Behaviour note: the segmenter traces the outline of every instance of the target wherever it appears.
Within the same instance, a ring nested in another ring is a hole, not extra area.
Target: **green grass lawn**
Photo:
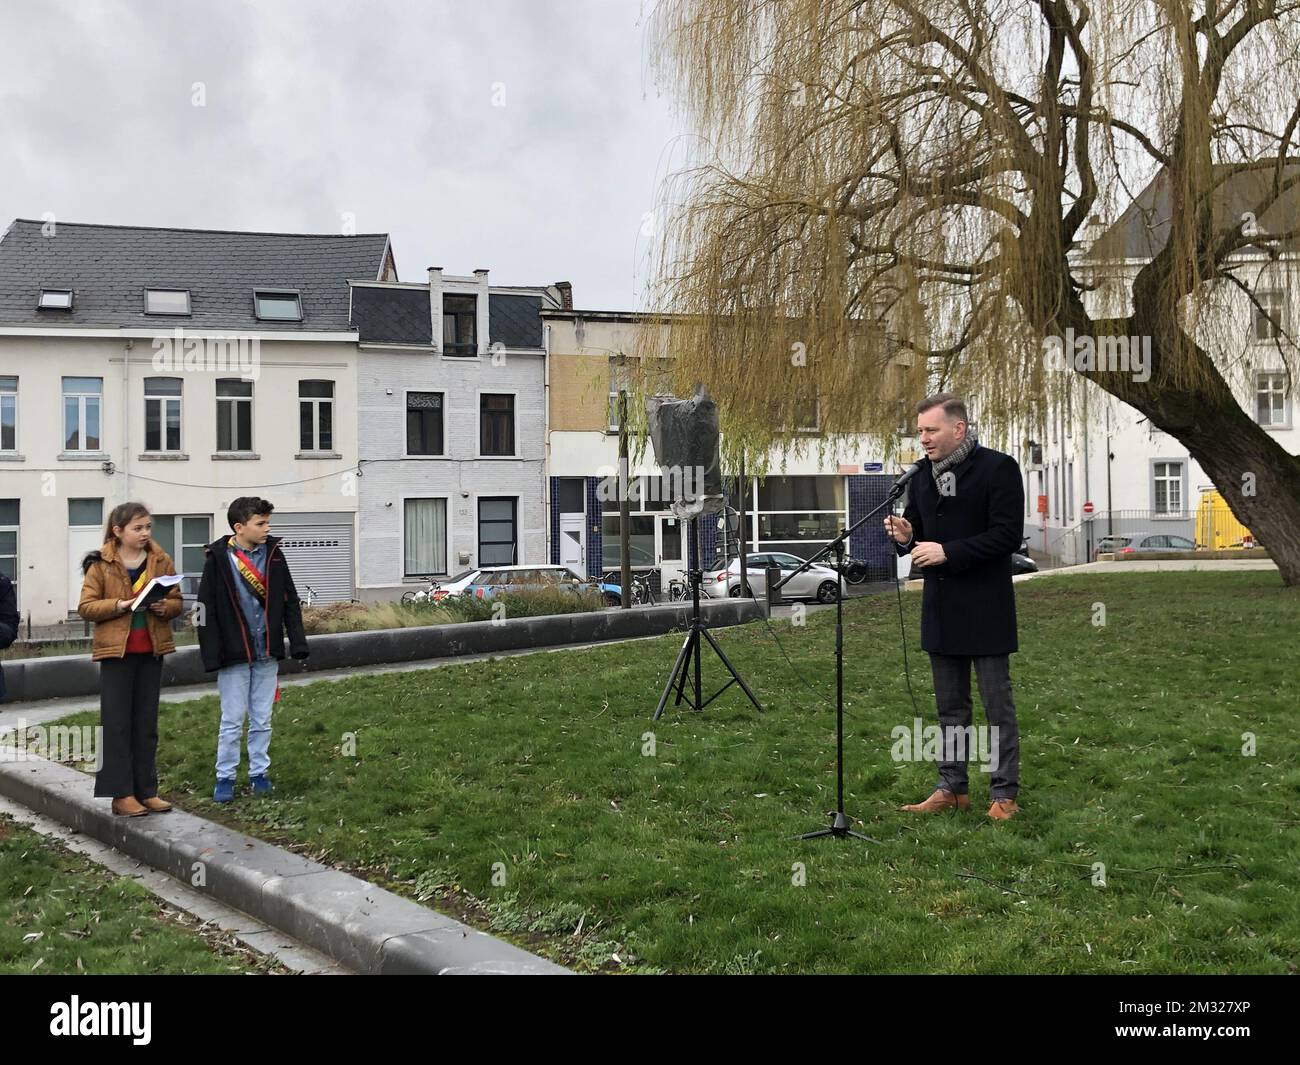
[[[217,698],[164,705],[160,762],[166,794],[190,809],[369,877],[582,969],[642,972],[1294,972],[1300,961],[1300,903],[1295,889],[1300,840],[1300,704],[1300,597],[1267,572],[1051,576],[1018,585],[1021,650],[1011,661],[1022,736],[1022,815],[1012,823],[989,823],[985,774],[972,770],[972,812],[922,817],[897,810],[930,793],[934,766],[891,761],[892,728],[912,723],[893,595],[854,600],[846,607],[846,808],[881,846],[846,840],[794,841],[792,835],[823,826],[834,803],[833,611],[773,623],[796,674],[762,622],[716,634],[766,707],[757,715],[734,687],[700,715],[671,708],[657,725],[649,720],[680,643],[679,637],[284,688],[271,749],[276,798],[211,805]],[[904,594],[915,700],[927,722],[935,720],[927,658],[919,649],[918,594]],[[706,657],[705,684],[720,685],[721,665]],[[1245,732],[1254,733],[1257,754],[1242,755]],[[1105,886],[1094,883],[1094,863],[1105,863]],[[1096,602],[1105,604],[1106,625],[1094,625]]]
[[[200,931],[198,919],[165,906],[130,878],[118,876],[0,814],[0,974],[190,974],[250,973],[275,971],[282,967],[237,945],[227,934],[211,929]]]

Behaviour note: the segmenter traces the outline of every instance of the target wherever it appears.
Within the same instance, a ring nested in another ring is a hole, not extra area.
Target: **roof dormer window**
[[[155,289],[145,289],[145,314],[156,315],[187,316],[191,314],[190,294],[189,290]]]
[[[73,291],[69,289],[41,289],[38,305],[38,309],[65,310],[71,310],[73,306]]]
[[[259,289],[254,291],[255,311],[258,320],[289,321],[302,321],[303,316],[300,293],[293,290],[277,290]]]

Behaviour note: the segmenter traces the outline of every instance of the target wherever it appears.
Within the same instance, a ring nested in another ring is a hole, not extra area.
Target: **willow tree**
[[[1035,426],[1064,390],[1090,381],[1183,443],[1274,557],[1288,586],[1300,584],[1300,464],[1242,408],[1243,359],[1232,354],[1232,295],[1253,305],[1281,332],[1276,352],[1291,383],[1297,355],[1286,322],[1258,298],[1260,276],[1290,269],[1300,244],[1300,2],[1273,0],[903,0],[661,0],[652,19],[653,62],[696,128],[694,157],[665,193],[652,306],[673,313],[647,334],[657,351],[665,329],[671,379],[679,391],[701,380],[720,403],[728,450],[753,456],[796,437],[797,409],[816,398],[823,446],[866,432],[887,440],[900,424],[900,406],[939,384],[971,395],[986,433]],[[1127,211],[1148,192],[1137,226],[1150,240],[1150,255],[1089,253],[1089,231]],[[1114,359],[1120,337],[1149,346],[1147,373]]]

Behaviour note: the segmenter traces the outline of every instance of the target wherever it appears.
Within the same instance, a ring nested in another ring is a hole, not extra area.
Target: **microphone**
[[[918,473],[922,465],[918,462],[914,462],[905,468],[901,475],[897,478],[891,488],[891,492],[900,492],[909,480]]]

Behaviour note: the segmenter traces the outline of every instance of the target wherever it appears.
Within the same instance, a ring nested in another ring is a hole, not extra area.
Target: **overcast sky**
[[[0,0],[0,39],[6,43],[0,86],[0,223],[52,213],[61,221],[292,232],[340,232],[350,212],[359,232],[391,233],[401,279],[422,280],[431,264],[457,275],[488,267],[494,284],[542,284],[568,278],[580,308],[625,309],[640,307],[649,251],[642,229],[662,177],[685,162],[681,123],[646,62],[648,0],[397,0],[377,2],[255,0]],[[195,82],[207,99],[195,107]]]

